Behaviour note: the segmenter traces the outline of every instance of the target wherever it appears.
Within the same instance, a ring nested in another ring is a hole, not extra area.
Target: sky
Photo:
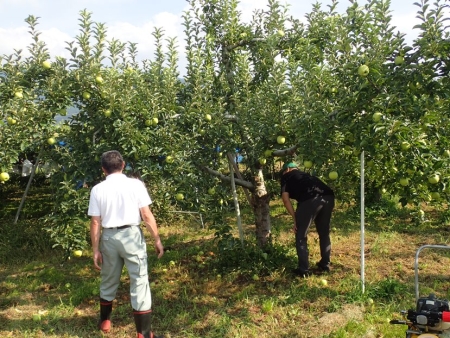
[[[152,33],[155,27],[163,28],[167,37],[177,37],[180,59],[184,53],[184,37],[182,22],[182,14],[190,8],[186,0],[0,0],[0,11],[2,18],[0,22],[0,55],[9,55],[14,53],[14,49],[24,49],[24,56],[28,55],[26,49],[32,41],[25,20],[30,14],[40,18],[37,28],[41,33],[40,37],[46,44],[52,58],[58,56],[69,57],[68,53],[65,49],[65,42],[73,41],[79,33],[79,14],[81,10],[86,9],[91,12],[93,21],[107,24],[107,39],[116,38],[123,42],[130,41],[138,44],[138,60],[153,59],[154,45]],[[410,44],[417,35],[413,27],[419,20],[415,18],[418,7],[413,4],[416,0],[391,0],[391,7],[393,23],[399,31],[406,34],[406,39]],[[324,9],[332,0],[281,0],[280,3],[290,5],[289,13],[293,16],[301,19],[311,11],[313,3],[319,2]],[[244,20],[249,21],[255,9],[264,9],[267,5],[267,0],[241,0],[239,6]],[[347,0],[341,0],[338,6],[338,12],[344,12],[351,3]],[[360,5],[366,4],[366,0],[359,0]],[[181,59],[180,68],[184,67]]]

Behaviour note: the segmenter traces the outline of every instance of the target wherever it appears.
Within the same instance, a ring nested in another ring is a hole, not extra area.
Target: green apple
[[[399,55],[395,57],[394,62],[396,65],[400,65],[404,63],[404,58],[401,56]]]
[[[409,179],[407,178],[401,178],[400,180],[400,184],[403,186],[408,186],[409,184]]]
[[[99,76],[96,76],[95,80],[97,84],[103,84],[104,81],[101,75],[97,75]]]
[[[305,168],[311,168],[313,164],[311,161],[306,160],[303,164]]]
[[[327,286],[328,284],[328,283],[326,279],[322,279],[321,278],[320,283],[322,286]]]
[[[42,62],[42,67],[45,69],[50,69],[51,67],[51,62],[47,60]]]
[[[83,253],[82,250],[75,250],[73,253],[74,256],[77,257],[81,257]]]
[[[267,260],[268,256],[269,255],[265,252],[263,252],[262,255],[263,259]]]
[[[15,97],[19,99],[22,99],[23,97],[23,92],[21,91],[16,91],[14,94]]]
[[[277,137],[277,143],[280,144],[284,144],[286,140],[285,141],[285,137],[280,135],[280,136]]]
[[[174,162],[174,158],[170,155],[166,156],[166,160],[165,158],[166,163],[169,163],[170,164]]]
[[[260,157],[259,162],[261,165],[265,165],[267,160],[265,159],[267,158],[261,158]]]
[[[431,184],[437,184],[440,180],[440,176],[437,174],[435,174],[428,177],[428,182]]]
[[[210,195],[214,195],[215,193],[215,189],[216,188],[212,187],[208,189],[208,194]]]
[[[152,121],[148,119],[148,120],[145,121],[145,124],[147,127],[152,126]]]
[[[401,149],[405,151],[409,149],[411,145],[410,146],[409,142],[403,141],[401,144]]]
[[[208,120],[208,122],[212,120],[212,116],[209,114],[205,114],[204,117],[207,122]]]
[[[155,126],[159,123],[159,121],[157,117],[153,117],[152,120],[152,125]]]
[[[66,109],[62,109],[59,111],[59,115],[62,116],[66,116],[67,114],[67,113]]]
[[[176,262],[175,264],[175,261],[171,260],[169,263],[170,266],[175,266]]]
[[[450,150],[445,150],[444,149],[443,156],[448,157],[450,157]]]
[[[41,321],[41,315],[37,313],[35,314],[33,314],[32,317],[33,321]]]
[[[410,168],[406,169],[406,171],[409,175],[413,175],[415,172],[415,170]]]
[[[440,198],[440,193],[438,192],[432,192],[431,194],[431,198],[434,200],[439,200]]]
[[[91,98],[91,94],[88,92],[86,91],[82,93],[82,95],[85,100],[89,100]]]
[[[1,173],[0,174],[0,182],[5,182],[5,181],[9,180],[10,176],[9,175],[7,172],[3,172]]]
[[[282,30],[280,28],[277,32],[278,36],[283,37],[285,36],[285,32]]]
[[[264,156],[267,157],[271,157],[272,155],[272,150],[268,149],[264,151]]]
[[[252,277],[252,278],[254,281],[258,281],[259,280],[259,276],[256,274],[255,273]]]
[[[176,199],[176,200],[180,201],[184,199],[184,195],[181,193],[177,193],[175,197]]]
[[[336,180],[338,177],[339,176],[337,172],[335,171],[333,171],[329,173],[329,178],[332,180]]]
[[[49,137],[47,141],[49,145],[54,145],[56,143],[56,139],[52,137]]]
[[[372,116],[372,120],[375,122],[379,122],[382,118],[383,115],[379,112],[375,112]]]
[[[203,136],[204,134],[205,136],[205,132],[206,133],[204,129],[200,129],[199,132],[199,134]]]
[[[8,124],[13,125],[15,125],[17,123],[16,119],[8,117],[7,120]]]
[[[372,305],[374,302],[372,298],[368,298],[367,302]]]
[[[111,110],[108,109],[104,111],[104,116],[106,117],[110,117],[112,113]]]
[[[358,74],[363,77],[365,77],[369,74],[370,70],[368,66],[366,65],[363,65],[359,66],[358,70]]]

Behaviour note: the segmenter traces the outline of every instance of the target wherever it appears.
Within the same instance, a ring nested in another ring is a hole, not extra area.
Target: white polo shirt
[[[139,209],[152,203],[151,199],[144,184],[140,180],[128,177],[121,173],[117,173],[106,176],[106,180],[94,186],[91,191],[88,212],[88,216],[100,216],[103,228],[111,228],[126,225],[139,225],[141,221],[141,217]]]

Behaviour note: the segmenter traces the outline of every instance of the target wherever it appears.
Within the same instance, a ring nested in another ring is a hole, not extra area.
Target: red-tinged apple
[[[280,135],[280,136],[277,137],[277,143],[280,144],[284,144],[286,140],[285,137]]]
[[[365,77],[369,74],[370,70],[368,66],[366,65],[361,65],[358,69],[358,74],[363,77]]]
[[[311,168],[313,164],[311,161],[306,160],[303,164],[305,168]]]
[[[50,69],[51,67],[51,62],[47,60],[42,62],[42,67],[45,69]]]
[[[432,184],[437,184],[440,180],[440,176],[437,174],[435,174],[428,177],[428,179],[429,183]]]

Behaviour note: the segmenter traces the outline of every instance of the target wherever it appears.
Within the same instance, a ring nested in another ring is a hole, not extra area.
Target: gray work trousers
[[[334,208],[334,196],[319,196],[312,199],[299,203],[298,203],[296,211],[296,221],[297,231],[295,236],[296,242],[296,247],[298,259],[298,269],[301,271],[305,271],[309,270],[309,253],[307,239],[308,230],[314,220],[319,237],[321,259],[319,264],[323,266],[328,266],[330,262],[331,247],[330,232],[330,224],[332,212]]]
[[[147,250],[144,236],[142,230],[139,226],[131,226],[133,227],[122,229],[111,229],[103,228],[100,243],[100,250],[102,254],[103,262],[101,270],[100,297],[108,301],[114,300],[120,283],[121,274],[124,264],[128,270],[130,281],[130,292],[131,304],[134,310],[139,311],[145,311],[151,309],[152,302],[148,276]]]

